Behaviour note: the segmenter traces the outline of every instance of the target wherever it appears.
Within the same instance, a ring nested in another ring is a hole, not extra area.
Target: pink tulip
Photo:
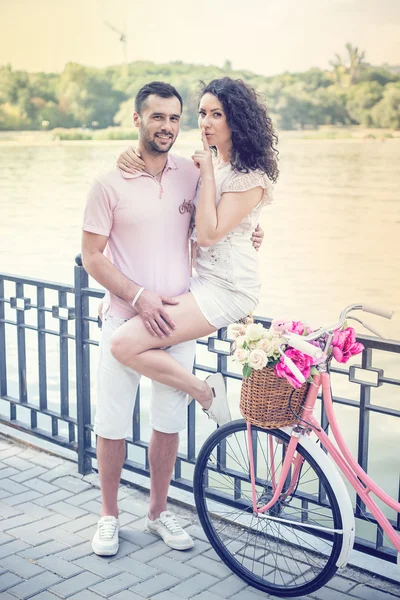
[[[339,363],[346,363],[352,356],[360,353],[364,350],[364,346],[360,343],[356,342],[356,334],[354,328],[349,327],[344,330],[335,332],[332,344],[332,355]]]
[[[313,358],[306,355],[296,349],[292,348],[285,352],[286,356],[290,358],[301,372],[306,380],[310,375],[310,369],[313,363]],[[283,361],[283,357],[281,357],[279,362],[275,366],[275,375],[280,378],[285,377],[294,388],[300,388],[302,384],[297,379]]]

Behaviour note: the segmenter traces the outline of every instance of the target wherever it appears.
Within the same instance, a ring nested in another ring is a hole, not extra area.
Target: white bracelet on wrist
[[[137,301],[144,290],[146,288],[142,287],[139,290],[131,303],[131,306],[134,307]]]

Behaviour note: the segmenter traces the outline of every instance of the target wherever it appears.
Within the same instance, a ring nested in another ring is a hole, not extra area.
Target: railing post
[[[91,446],[91,440],[90,431],[87,427],[90,423],[91,418],[90,411],[90,367],[89,346],[88,342],[89,336],[89,322],[84,318],[88,316],[89,304],[89,300],[87,296],[82,293],[82,289],[88,287],[88,275],[82,264],[81,256],[77,255],[75,259],[76,265],[74,269],[75,289],[75,333],[76,355],[76,385],[77,407],[78,451],[78,470],[80,474],[85,475],[91,472],[92,468],[91,456],[85,451]]]

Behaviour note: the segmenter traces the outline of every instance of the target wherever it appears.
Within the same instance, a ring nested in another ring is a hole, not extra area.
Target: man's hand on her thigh
[[[176,324],[168,314],[163,305],[175,305],[179,303],[177,299],[159,295],[144,289],[135,305],[135,307],[139,314],[148,332],[154,336],[165,337],[170,335],[172,330],[176,328]]]
[[[258,251],[262,244],[263,243],[264,233],[263,229],[261,228],[259,224],[258,223],[256,228],[253,232],[251,238],[252,244],[253,242],[253,247]]]

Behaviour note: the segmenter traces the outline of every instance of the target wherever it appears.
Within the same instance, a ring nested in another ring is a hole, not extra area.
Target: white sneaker
[[[221,373],[215,373],[206,378],[206,381],[210,388],[213,395],[212,403],[209,409],[203,409],[206,414],[219,425],[222,425],[231,421],[232,419],[229,408],[224,380]]]
[[[173,514],[168,511],[163,511],[158,518],[153,521],[146,517],[145,528],[148,532],[153,533],[161,537],[168,547],[178,550],[186,550],[192,548],[194,544],[193,540],[187,532],[181,527]]]
[[[112,556],[117,553],[119,546],[119,541],[118,537],[119,533],[119,520],[113,516],[103,516],[98,522],[97,532],[95,533],[91,544],[93,552],[97,555],[104,556]]]

